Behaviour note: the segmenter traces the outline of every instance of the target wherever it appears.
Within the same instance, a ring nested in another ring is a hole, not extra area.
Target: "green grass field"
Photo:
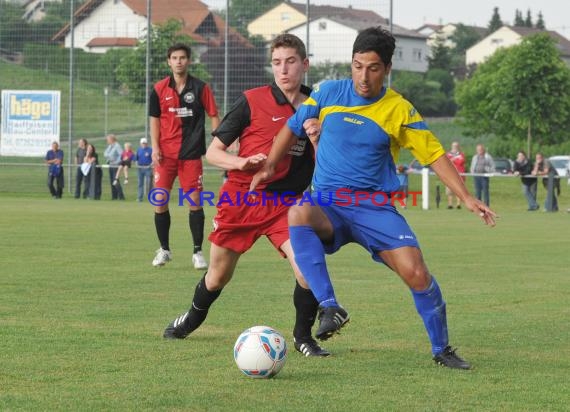
[[[171,239],[175,261],[158,270],[150,265],[156,245],[151,205],[135,203],[132,183],[129,202],[73,200],[69,195],[58,202],[39,192],[29,195],[6,189],[5,173],[0,194],[0,244],[2,264],[0,289],[0,410],[171,410],[210,411],[263,410],[296,411],[472,410],[507,411],[568,410],[570,358],[568,243],[570,215],[566,213],[528,213],[518,183],[508,179],[492,181],[492,199],[502,218],[495,229],[485,227],[465,210],[433,209],[425,212],[414,206],[403,212],[416,231],[431,271],[437,276],[447,302],[450,335],[460,354],[473,363],[475,370],[464,372],[437,367],[431,360],[428,340],[408,290],[394,274],[370,260],[365,251],[350,245],[328,260],[339,298],[353,318],[342,334],[323,345],[335,354],[327,359],[305,359],[292,349],[293,310],[291,297],[294,280],[286,262],[263,239],[241,260],[234,278],[212,309],[205,325],[185,341],[164,341],[161,336],[164,326],[188,307],[196,283],[202,274],[192,269],[186,207],[172,207]],[[255,380],[244,377],[234,364],[232,350],[236,338],[247,326],[268,324],[283,332],[291,348],[284,370],[273,380]],[[205,187],[216,191],[220,175],[209,172]],[[567,190],[560,200],[564,210],[569,206]],[[207,222],[214,215],[214,208],[206,208]],[[108,181],[104,178],[104,193],[108,196]]]

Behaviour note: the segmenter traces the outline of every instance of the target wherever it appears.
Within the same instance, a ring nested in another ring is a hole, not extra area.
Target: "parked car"
[[[559,176],[569,176],[570,162],[570,156],[565,156],[561,155],[563,156],[553,156],[548,159],[549,161],[556,170]]]
[[[509,159],[505,158],[494,158],[495,168],[496,173],[507,174],[512,174],[513,172],[513,161]]]

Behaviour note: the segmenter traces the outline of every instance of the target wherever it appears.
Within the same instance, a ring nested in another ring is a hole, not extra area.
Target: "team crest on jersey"
[[[187,103],[191,103],[195,101],[195,95],[191,92],[187,92],[183,97],[184,102]]]
[[[415,107],[411,107],[410,112],[410,117],[412,117],[416,115],[417,113],[417,109],[416,111]]]

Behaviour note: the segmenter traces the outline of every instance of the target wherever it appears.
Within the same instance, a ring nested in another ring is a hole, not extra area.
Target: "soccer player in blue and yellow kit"
[[[440,178],[464,203],[466,208],[479,215],[486,224],[494,226],[496,215],[490,208],[470,195],[458,173],[446,156],[443,148],[414,107],[399,94],[383,85],[385,76],[390,72],[395,39],[389,32],[380,28],[369,28],[359,33],[353,45],[351,79],[325,82],[313,91],[309,97],[278,134],[265,164],[252,181],[250,190],[273,175],[275,166],[295,142],[297,136],[307,136],[318,143],[312,198],[314,202],[304,202],[291,207],[289,211],[290,238],[297,263],[320,305],[318,339],[326,340],[339,331],[349,320],[349,315],[337,302],[325,261],[325,253],[331,254],[347,243],[355,242],[366,248],[376,262],[383,263],[399,275],[410,289],[418,312],[430,338],[434,362],[451,368],[470,369],[469,363],[459,357],[449,344],[446,317],[446,306],[436,279],[430,273],[424,261],[415,234],[390,201],[391,194],[398,191],[399,183],[395,168],[400,148],[409,149],[422,164],[430,166]],[[310,119],[319,119],[314,127],[306,127]],[[320,133],[314,133],[320,126]]]

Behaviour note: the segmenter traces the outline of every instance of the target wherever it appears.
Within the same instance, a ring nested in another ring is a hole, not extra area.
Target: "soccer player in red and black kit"
[[[201,156],[206,153],[205,132],[205,116],[210,116],[212,131],[219,126],[220,121],[214,96],[208,84],[188,74],[188,69],[191,62],[191,48],[184,44],[175,44],[167,50],[167,62],[173,74],[154,84],[149,103],[150,131],[152,143],[152,158],[154,166],[154,187],[170,192],[175,179],[178,175],[180,186],[185,193],[194,189],[190,197],[195,205],[189,204],[189,224],[194,244],[192,261],[195,269],[207,269],[207,263],[202,254],[205,216],[199,200],[202,189],[202,178],[203,172]],[[169,232],[171,220],[167,201],[164,205],[155,205],[155,224],[160,246],[153,261],[153,266],[161,266],[172,259],[169,242]]]
[[[210,307],[220,294],[222,289],[231,279],[240,256],[248,250],[260,236],[265,235],[279,252],[289,260],[297,280],[293,295],[296,317],[293,333],[296,349],[306,356],[329,356],[329,352],[321,348],[313,338],[311,330],[316,318],[318,304],[296,264],[289,239],[287,216],[289,205],[279,199],[285,192],[295,199],[309,186],[314,167],[314,154],[311,144],[300,139],[279,166],[275,177],[264,185],[257,196],[245,202],[240,198],[247,192],[253,175],[264,162],[271,147],[275,135],[310,93],[310,89],[301,83],[309,64],[304,44],[298,37],[288,34],[276,36],[271,45],[271,63],[275,80],[273,84],[245,91],[224,118],[219,128],[212,132],[214,138],[208,149],[206,156],[209,162],[229,171],[226,183],[221,187],[217,214],[214,219],[214,230],[209,237],[211,244],[209,269],[196,287],[191,308],[172,322],[163,333],[165,338],[182,339],[200,326],[205,319]],[[237,156],[225,150],[239,138],[239,150]]]

